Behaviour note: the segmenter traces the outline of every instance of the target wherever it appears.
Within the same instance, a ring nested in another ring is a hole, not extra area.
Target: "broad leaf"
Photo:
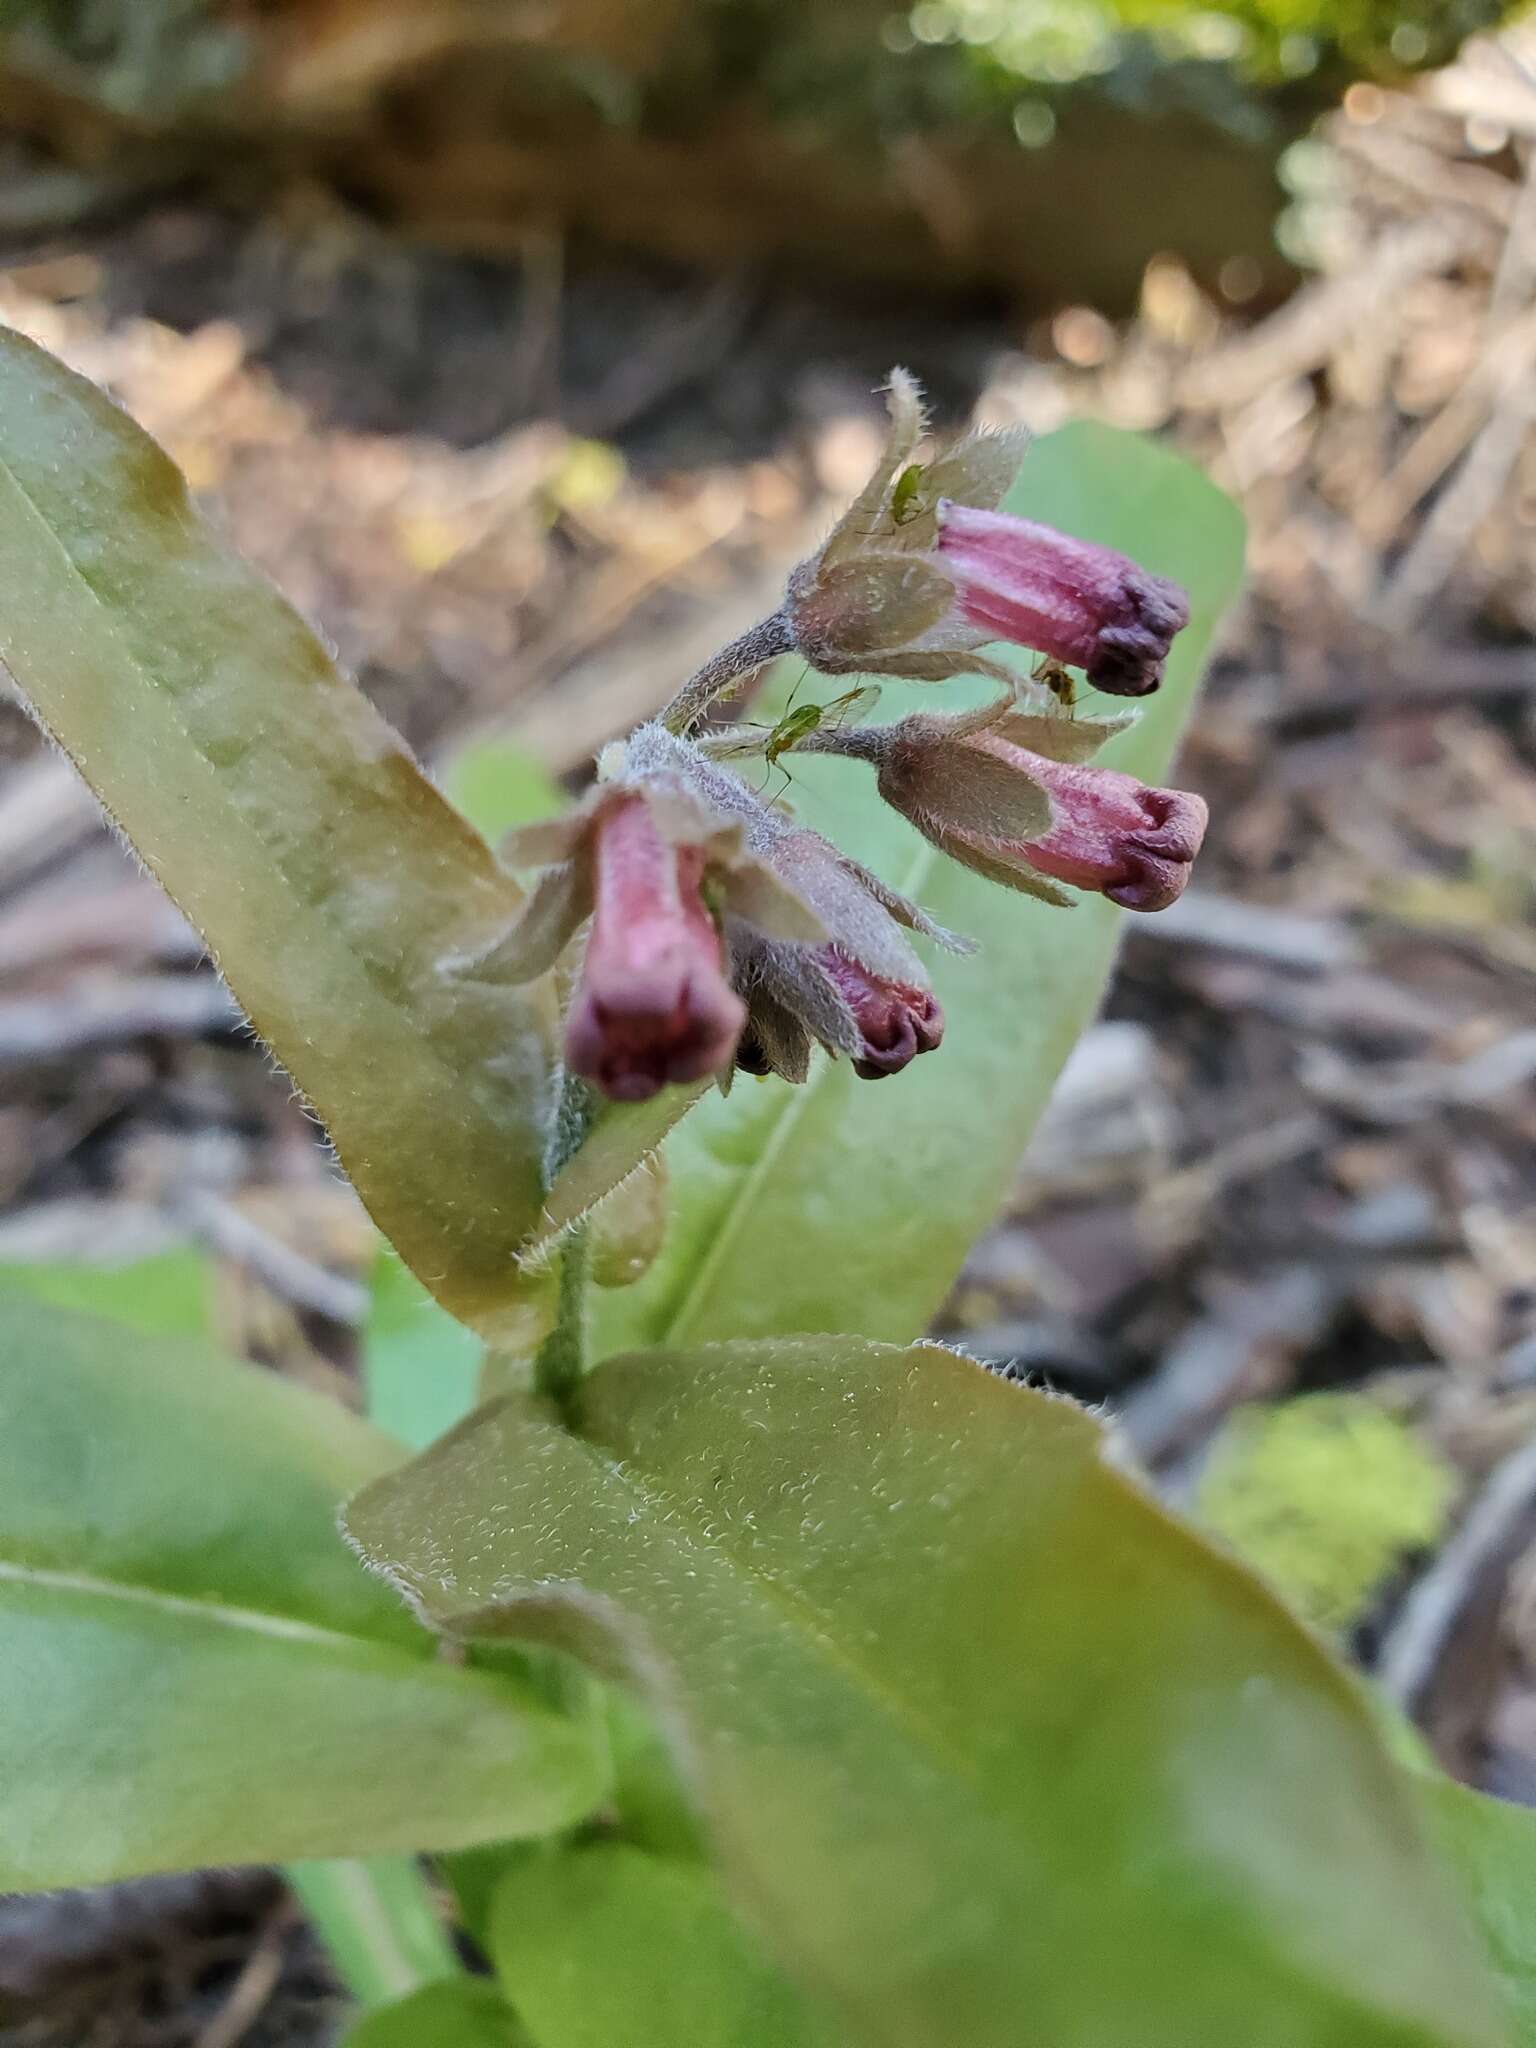
[[[578,1396],[583,1439],[561,1433],[531,1400],[510,1396],[362,1495],[347,1514],[352,1538],[434,1621],[463,1633],[561,1633],[651,1691],[680,1747],[726,1869],[786,1962],[839,1999],[848,2026],[873,2048],[1016,2048],[1021,2039],[1077,2048],[1483,2048],[1505,2039],[1465,1923],[1417,1830],[1406,1792],[1346,1676],[1258,1583],[1162,1513],[1102,1460],[1097,1426],[1072,1405],[1005,1383],[951,1352],[813,1339],[621,1357],[598,1369]]]
[[[866,767],[823,757],[790,756],[791,797],[806,819],[950,925],[982,942],[977,957],[931,962],[949,1026],[943,1048],[886,1084],[860,1083],[846,1061],[820,1064],[805,1087],[739,1079],[728,1100],[707,1096],[667,1142],[676,1211],[659,1261],[638,1287],[600,1302],[597,1328],[604,1347],[828,1330],[906,1342],[923,1331],[951,1285],[966,1251],[1001,1203],[1028,1134],[1072,1045],[1098,1006],[1124,915],[1098,897],[1058,910],[998,888],[941,857],[877,799]],[[1135,725],[1105,747],[1102,763],[1156,781],[1165,777],[1214,628],[1238,586],[1242,525],[1230,501],[1169,450],[1105,427],[1078,423],[1035,443],[1009,507],[1120,548],[1189,588],[1193,621],[1177,641],[1166,684]],[[996,685],[884,686],[877,717],[982,700]],[[814,699],[831,688],[787,663],[782,684]]]
[[[488,842],[494,845],[504,834],[519,826],[558,814],[569,802],[562,789],[545,768],[515,741],[499,738],[483,738],[464,745],[448,760],[441,779],[445,794]]]
[[[367,1412],[376,1425],[415,1450],[424,1447],[474,1407],[485,1348],[473,1332],[442,1308],[388,1249],[379,1252],[373,1272],[370,1310],[363,1333],[362,1364]]]
[[[527,1857],[501,1881],[495,1896],[490,1937],[492,1959],[511,2002],[540,2048],[775,2048],[833,2048],[837,2036],[810,2012],[802,1996],[762,1955],[720,1900],[708,1873],[696,1865],[666,1861],[624,1844],[600,1844]]]
[[[103,1316],[146,1334],[200,1336],[208,1334],[214,1279],[211,1260],[201,1251],[183,1248],[117,1264],[98,1264],[83,1260],[0,1263],[0,1294],[21,1293],[60,1306]]]
[[[1452,1869],[1459,1875],[1515,2023],[1515,2037],[1521,2048],[1536,2048],[1536,1813],[1478,1793],[1437,1773],[1427,1773],[1414,1783],[1432,1835]]]
[[[481,950],[514,916],[520,894],[477,835],[421,773],[398,737],[333,665],[318,639],[262,577],[225,551],[193,511],[172,462],[94,387],[21,338],[0,330],[0,659],[148,864],[212,945],[238,999],[323,1118],[362,1197],[402,1256],[449,1307],[493,1336],[514,1283],[514,1252],[538,1216],[550,1025],[541,996],[452,978],[443,963]]]
[[[394,1445],[332,1403],[193,1344],[156,1339],[14,1297],[0,1300],[0,1806],[0,1890],[93,1883],[149,1870],[436,1847],[569,1824],[602,1794],[602,1776],[587,1734],[513,1681],[446,1665],[386,1589],[363,1574],[335,1531],[336,1501],[398,1458]]]
[[[340,2048],[535,2048],[492,1983],[466,1976],[451,1982],[429,1985],[407,1997],[364,2016],[345,2035]]]

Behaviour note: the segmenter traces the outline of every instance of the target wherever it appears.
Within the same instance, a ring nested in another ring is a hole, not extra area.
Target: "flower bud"
[[[770,940],[727,919],[735,985],[748,1001],[748,1021],[735,1057],[740,1070],[800,1082],[806,1078],[813,1044],[849,1058],[860,1078],[875,1079],[902,1070],[915,1057],[940,1045],[944,1019],[922,963],[904,933],[917,931],[949,951],[970,951],[969,943],[937,926],[920,909],[816,834],[775,817],[759,837],[760,848],[786,882],[820,915],[826,936],[819,944]]]
[[[729,1062],[745,1019],[746,1009],[725,980],[723,942],[700,893],[705,856],[701,847],[671,844],[661,836],[643,797],[622,795],[599,813],[593,837],[594,916],[581,972],[566,1024],[566,1057],[571,1069],[614,1100],[645,1101],[666,1084],[701,1079]]]
[[[859,728],[815,736],[817,748],[871,761],[882,796],[942,852],[988,878],[1063,905],[1068,899],[1050,885],[1055,881],[1098,892],[1126,908],[1149,912],[1168,907],[1182,892],[1206,830],[1207,805],[1193,793],[1148,786],[1130,775],[1088,764],[1088,756],[1127,721],[1070,720],[1022,713],[1006,703],[955,716],[916,715],[884,728]]]
[[[913,460],[926,431],[919,392],[906,372],[894,371],[889,389],[890,433],[876,473],[820,550],[793,571],[776,627],[812,666],[828,674],[859,672],[938,682],[961,674],[985,674],[1012,686],[1014,672],[977,651],[991,641],[1007,640],[1085,670],[1091,683],[1111,694],[1140,696],[1157,688],[1173,637],[1188,621],[1188,601],[1177,585],[1143,570],[1124,555],[998,510],[1021,466],[1028,437],[1016,430],[972,433],[927,462]]]
[[[832,982],[851,1013],[863,1042],[852,1062],[855,1073],[865,1079],[878,1079],[903,1070],[916,1056],[939,1048],[945,1024],[941,1007],[931,991],[874,975],[831,945],[816,950],[815,961]]]
[[[1098,893],[1125,908],[1148,913],[1166,909],[1182,894],[1204,837],[1208,816],[1206,802],[1193,793],[1145,785],[1130,775],[1107,769],[1050,762],[1038,756],[1026,756],[1028,771],[1045,789],[1051,805],[1051,829],[1014,850],[1038,873]]]
[[[1188,599],[1178,586],[1145,570],[1119,552],[1070,537],[1034,522],[945,500],[938,507],[937,556],[954,579],[960,611],[986,637],[1010,640],[1084,670],[1090,683],[1110,694],[1139,697],[1158,688],[1173,638],[1189,621]]]

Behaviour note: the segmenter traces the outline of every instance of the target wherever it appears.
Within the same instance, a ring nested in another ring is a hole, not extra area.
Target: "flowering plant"
[[[202,1863],[283,1860],[364,2005],[351,2048],[1012,2048],[1031,2038],[1062,2048],[1500,2048],[1532,1981],[1527,1937],[1500,1900],[1531,1880],[1521,1820],[1395,1761],[1345,1673],[1261,1584],[1140,1492],[1085,1412],[920,1337],[1012,1173],[1023,1138],[1107,974],[1121,908],[1155,912],[1184,886],[1205,811],[1160,781],[1241,551],[1231,507],[1170,453],[1079,426],[1031,450],[984,435],[923,460],[915,389],[893,379],[891,445],[872,483],[764,621],[609,754],[577,805],[516,835],[500,863],[275,593],[207,533],[168,460],[94,389],[18,337],[0,336],[0,651],[22,692],[207,938],[247,1013],[312,1102],[386,1240],[409,1369],[388,1380],[368,1347],[372,1419],[234,1360],[1,1293],[0,1884],[19,1891]],[[1001,637],[1145,704],[1136,722],[1081,707],[1056,668],[1034,678]],[[829,702],[791,705],[802,665],[877,679]],[[455,1899],[450,1945],[420,1855]],[[780,655],[765,711],[740,691]]]
[[[854,670],[933,683],[980,672],[1007,684],[996,703],[958,716],[919,712],[887,727],[828,725],[818,711],[765,732],[756,751],[773,763],[800,749],[871,761],[881,795],[946,855],[994,881],[1065,908],[1060,880],[1140,911],[1163,909],[1181,893],[1207,823],[1202,800],[1086,764],[1128,721],[1079,718],[1051,692],[980,651],[987,642],[1012,641],[1056,664],[1081,662],[1089,682],[1115,695],[1146,696],[1158,687],[1175,636],[1190,620],[1185,592],[1116,551],[999,510],[1027,451],[1023,434],[974,432],[926,464],[915,460],[925,427],[915,382],[899,369],[889,384],[890,436],[873,478],[818,551],[790,575],[784,606],[683,683],[664,714],[603,756],[594,788],[571,817],[517,834],[508,850],[514,866],[542,870],[524,913],[494,954],[498,969],[524,982],[548,970],[591,918],[564,1035],[568,1072],[614,1100],[645,1101],[670,1083],[729,1076],[734,1066],[804,1083],[813,1044],[850,1057],[861,1078],[883,1078],[941,1044],[944,1018],[906,930],[958,951],[967,946],[827,840],[796,825],[712,757],[698,730],[718,700],[737,694],[775,652],[794,653],[828,675]],[[732,736],[722,751],[751,754]]]

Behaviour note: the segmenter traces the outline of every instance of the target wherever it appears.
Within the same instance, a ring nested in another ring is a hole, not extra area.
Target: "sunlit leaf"
[[[808,1339],[621,1357],[582,1384],[576,1439],[517,1396],[483,1410],[419,1460],[366,1489],[347,1514],[352,1537],[436,1622],[462,1632],[555,1633],[629,1675],[658,1701],[737,1895],[806,1983],[836,1995],[850,2031],[878,2048],[1235,2048],[1486,2048],[1505,2039],[1467,1926],[1416,1828],[1408,1794],[1345,1674],[1255,1580],[1168,1518],[1102,1461],[1097,1426],[1072,1405],[1005,1383],[949,1352]]]
[[[842,1331],[904,1342],[921,1333],[944,1298],[971,1243],[996,1212],[1058,1070],[1099,1003],[1124,915],[1099,897],[1056,910],[1000,889],[946,861],[876,799],[869,770],[854,762],[792,756],[792,797],[805,817],[951,926],[982,942],[977,957],[931,961],[949,1026],[943,1048],[886,1083],[859,1082],[846,1061],[820,1064],[805,1087],[740,1079],[727,1100],[709,1094],[666,1143],[676,1209],[663,1255],[638,1287],[600,1302],[597,1327],[603,1347],[815,1331]],[[1165,777],[1214,628],[1238,586],[1242,523],[1227,498],[1167,449],[1106,427],[1076,423],[1035,443],[1009,507],[1122,549],[1189,588],[1193,621],[1177,642],[1165,685],[1135,726],[1105,747],[1102,763],[1155,781]],[[878,709],[882,722],[917,706],[951,708],[995,693],[996,685],[887,686]],[[782,690],[803,681],[803,665],[784,664]]]
[[[150,1870],[436,1847],[555,1827],[576,1820],[602,1792],[602,1773],[588,1735],[513,1681],[447,1665],[386,1589],[363,1574],[335,1531],[336,1501],[399,1457],[391,1442],[332,1403],[194,1344],[156,1338],[14,1297],[0,1303],[0,1789],[0,1890],[92,1883]]]
[[[0,659],[145,860],[212,945],[238,999],[325,1121],[347,1170],[385,1233],[438,1298],[491,1336],[515,1286],[514,1252],[538,1216],[550,1025],[542,996],[451,977],[443,962],[481,951],[514,916],[519,893],[475,833],[420,772],[398,737],[333,665],[318,639],[264,579],[225,550],[191,509],[181,477],[165,455],[91,385],[18,336],[0,330]]]

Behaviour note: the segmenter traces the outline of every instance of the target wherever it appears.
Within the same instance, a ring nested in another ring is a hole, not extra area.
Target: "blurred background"
[[[1251,575],[1175,778],[1210,799],[1214,828],[1194,886],[1176,909],[1131,925],[1106,1016],[1081,1044],[998,1225],[978,1248],[940,1326],[999,1366],[1114,1411],[1166,1496],[1234,1541],[1413,1711],[1453,1771],[1536,1804],[1536,65],[1536,17],[1481,0],[307,0],[0,0],[0,314],[112,389],[182,464],[213,516],[322,628],[380,705],[489,824],[508,791],[571,775],[721,641],[773,606],[785,571],[864,476],[880,436],[876,387],[896,360],[920,374],[946,423],[1097,416],[1170,437],[1244,504]],[[285,1083],[248,1039],[187,927],[103,829],[92,800],[8,698],[0,703],[0,1262],[11,1282],[195,1328],[350,1399],[362,1327],[378,1314],[374,1238]],[[247,1872],[0,1905],[0,2040],[15,2048],[257,2048],[332,2040],[342,2000],[277,1879]]]

